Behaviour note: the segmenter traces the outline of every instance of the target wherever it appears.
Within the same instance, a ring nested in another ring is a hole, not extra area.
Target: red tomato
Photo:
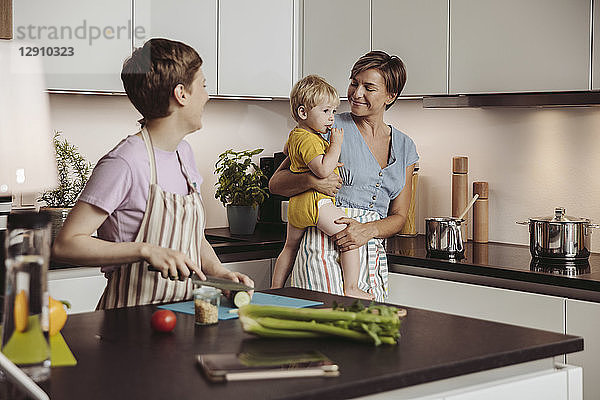
[[[153,313],[151,320],[151,326],[155,331],[162,332],[171,332],[174,328],[176,324],[176,314],[169,310],[158,310]]]

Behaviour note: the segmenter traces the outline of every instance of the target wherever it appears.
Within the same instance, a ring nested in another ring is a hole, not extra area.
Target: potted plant
[[[69,212],[74,205],[79,195],[85,186],[91,172],[93,165],[84,158],[79,152],[78,148],[70,143],[64,138],[60,139],[61,131],[55,131],[53,138],[59,181],[59,186],[54,189],[45,192],[41,194],[38,200],[45,202],[46,206],[43,208],[51,213],[52,227],[52,241],[56,236]]]
[[[263,149],[248,150],[236,152],[230,149],[220,154],[216,166],[215,173],[219,175],[216,185],[215,198],[220,200],[226,206],[230,232],[234,234],[253,234],[256,224],[259,207],[268,196],[267,187],[267,178],[257,165],[252,161],[252,157],[261,153]]]

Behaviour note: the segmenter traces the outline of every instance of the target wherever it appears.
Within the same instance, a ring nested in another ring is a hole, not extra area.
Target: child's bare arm
[[[341,146],[343,141],[343,129],[332,128],[330,138],[330,144],[326,154],[317,156],[307,164],[309,168],[318,178],[325,178],[331,174],[337,166],[341,150]]]

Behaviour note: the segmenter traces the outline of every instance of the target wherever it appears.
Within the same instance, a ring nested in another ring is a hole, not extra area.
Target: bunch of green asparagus
[[[239,315],[244,331],[258,336],[278,338],[313,338],[333,336],[371,343],[375,345],[386,344],[395,345],[400,334],[399,332],[400,320],[397,307],[370,304],[367,308],[358,302],[349,307],[341,307],[334,304],[333,309],[317,309],[307,308],[301,309],[275,306],[245,305],[239,309]]]

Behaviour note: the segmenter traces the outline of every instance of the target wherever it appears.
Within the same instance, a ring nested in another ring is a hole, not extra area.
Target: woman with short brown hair
[[[98,162],[86,186],[53,244],[53,259],[74,265],[100,266],[108,281],[97,308],[105,309],[184,300],[192,298],[191,274],[196,273],[201,280],[209,274],[254,286],[252,280],[244,274],[230,271],[222,265],[204,235],[205,215],[199,191],[202,178],[198,172],[191,147],[183,138],[201,129],[204,107],[209,98],[205,88],[207,83],[201,68],[202,60],[194,49],[182,43],[165,39],[151,39],[133,53],[123,66],[121,77],[128,97],[144,119],[141,131],[125,138]],[[97,230],[97,238],[91,235]]]
[[[336,205],[345,209],[348,218],[341,218],[335,222],[347,225],[345,229],[330,238],[320,234],[313,228],[308,228],[298,252],[292,273],[291,284],[298,287],[344,295],[343,280],[334,245],[341,251],[345,251],[360,248],[361,264],[359,288],[370,293],[379,301],[386,301],[388,294],[388,271],[383,239],[398,233],[405,223],[412,190],[411,185],[406,185],[407,177],[411,176],[418,157],[414,143],[408,136],[384,122],[384,112],[391,107],[402,90],[406,81],[406,70],[401,60],[382,51],[374,51],[366,54],[355,63],[352,69],[347,95],[351,111],[337,115],[334,127],[344,129],[344,138],[340,158],[340,179],[335,174],[321,180],[309,173],[295,174],[289,171],[289,162],[285,160],[270,180],[269,187],[272,192],[286,196],[291,196],[313,189],[328,195],[336,195]]]

